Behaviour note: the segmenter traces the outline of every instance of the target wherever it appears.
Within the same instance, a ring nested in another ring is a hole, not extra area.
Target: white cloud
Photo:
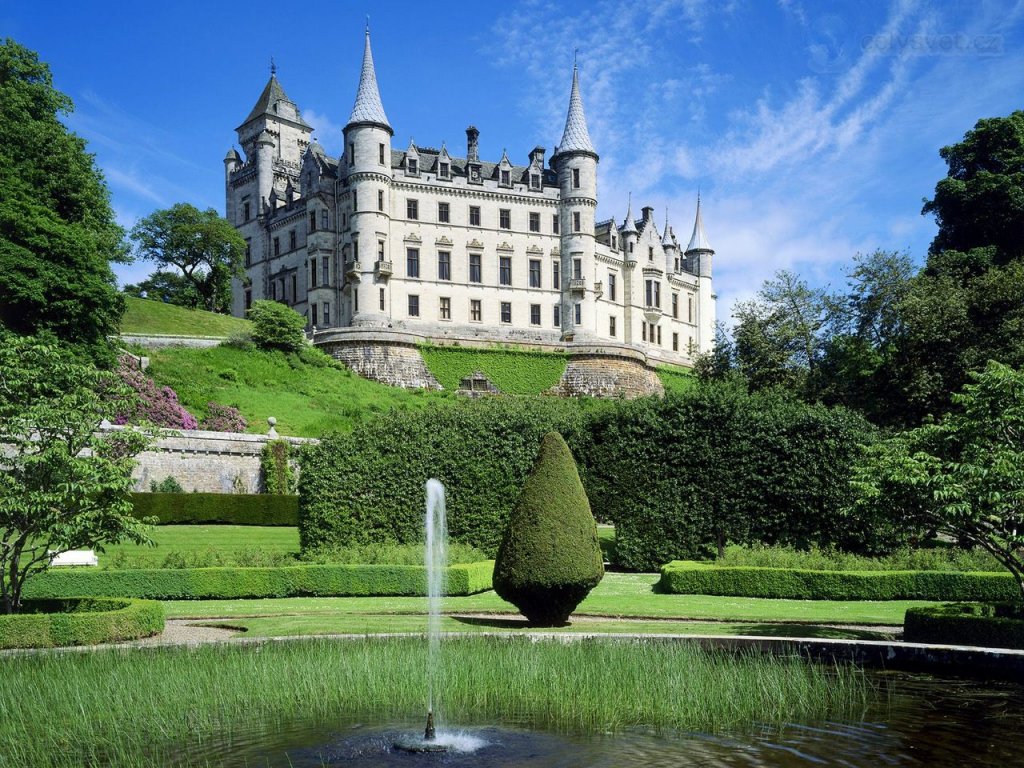
[[[327,153],[333,155],[339,155],[343,150],[343,126],[339,123],[334,121],[326,114],[310,109],[302,110],[302,117],[314,130],[314,137],[324,148]]]
[[[125,171],[108,165],[103,169],[106,177],[110,184],[152,201],[161,206],[167,205],[167,199],[154,187],[152,183],[148,183],[130,171]]]

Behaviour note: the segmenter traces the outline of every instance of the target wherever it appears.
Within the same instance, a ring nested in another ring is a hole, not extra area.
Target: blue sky
[[[578,49],[582,90],[592,138],[600,155],[598,217],[623,219],[629,191],[636,206],[653,205],[660,226],[666,212],[679,237],[689,239],[698,187],[708,234],[717,252],[715,280],[721,318],[779,268],[795,269],[813,284],[839,286],[853,254],[878,248],[908,250],[920,262],[935,231],[934,220],[919,215],[922,203],[946,171],[937,150],[958,140],[979,118],[1005,115],[1024,106],[1024,1],[895,2],[868,0],[821,3],[808,0],[539,0],[431,3],[384,0],[291,5],[275,15],[262,3],[179,2],[169,3],[0,0],[0,32],[35,50],[52,68],[56,85],[74,99],[76,110],[67,123],[87,140],[107,178],[118,219],[125,227],[157,208],[183,201],[223,211],[223,157],[269,76],[271,55],[286,93],[298,104],[327,151],[337,155],[356,89],[366,13],[370,21],[378,81],[397,147],[448,145],[455,155],[464,153],[466,126],[477,125],[484,159],[498,160],[504,148],[519,163],[537,143],[551,149],[560,139],[567,107],[574,50]],[[122,281],[138,280],[153,268],[144,263],[117,268]]]

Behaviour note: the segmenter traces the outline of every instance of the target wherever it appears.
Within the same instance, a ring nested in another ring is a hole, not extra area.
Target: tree
[[[130,235],[136,246],[137,255],[141,258],[158,264],[159,268],[176,267],[198,295],[202,307],[210,311],[227,312],[231,309],[231,278],[244,278],[245,241],[230,222],[223,218],[213,209],[202,211],[187,203],[178,203],[168,209],[158,210],[136,223]]]
[[[895,436],[868,449],[865,460],[855,469],[855,485],[862,495],[858,503],[863,506],[883,506],[906,517],[929,520],[936,528],[987,550],[1014,575],[1024,600],[1024,373],[992,360],[982,371],[969,374],[971,382],[952,398],[957,408],[937,424],[926,425]]]
[[[108,354],[107,336],[117,333],[125,306],[109,262],[128,262],[123,231],[115,222],[104,180],[81,138],[67,130],[59,117],[73,111],[71,99],[53,87],[50,70],[33,52],[8,39],[0,46],[0,199],[0,317],[3,327],[25,336],[48,330],[67,343],[87,347],[95,357]]]
[[[131,497],[133,457],[147,444],[147,436],[130,428],[107,435],[99,433],[100,424],[118,398],[129,396],[119,386],[114,375],[76,361],[65,347],[7,334],[0,338],[0,445],[4,446],[0,479],[0,599],[5,615],[21,610],[23,588],[28,578],[47,569],[54,554],[81,548],[102,549],[103,544],[125,540],[146,544],[148,526],[132,517]]]
[[[137,284],[125,285],[123,291],[125,295],[146,298],[195,309],[201,306],[202,300],[196,289],[194,284],[183,275],[173,272],[158,270],[153,273],[146,279]]]
[[[261,349],[276,349],[288,352],[293,352],[302,349],[306,342],[305,331],[306,319],[285,305],[272,300],[256,300],[248,312],[248,317],[253,322],[252,340]]]
[[[573,457],[560,433],[550,431],[544,437],[535,463],[509,519],[496,558],[494,570],[494,588],[498,595],[515,605],[532,624],[539,626],[558,626],[564,624],[574,609],[603,578],[604,572],[601,552],[597,537],[596,524]]]

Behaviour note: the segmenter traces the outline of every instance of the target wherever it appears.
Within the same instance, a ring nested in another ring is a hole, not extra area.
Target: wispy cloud
[[[330,154],[340,154],[343,149],[343,138],[342,131],[343,127],[340,123],[334,122],[327,114],[310,109],[306,109],[302,111],[302,118],[314,129],[314,137],[324,148]]]

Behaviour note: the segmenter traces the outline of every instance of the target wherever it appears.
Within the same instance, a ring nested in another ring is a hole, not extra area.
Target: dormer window
[[[511,183],[510,178],[510,171],[506,170],[501,170],[500,175],[500,182],[502,186],[510,186]]]
[[[541,188],[541,175],[537,173],[530,174],[530,183],[531,189],[538,190]]]
[[[411,158],[407,158],[407,173],[410,175],[418,175],[418,163],[417,159]]]
[[[439,178],[446,179],[450,177],[450,168],[449,163],[445,162],[441,162],[439,165],[439,170],[438,174]]]

